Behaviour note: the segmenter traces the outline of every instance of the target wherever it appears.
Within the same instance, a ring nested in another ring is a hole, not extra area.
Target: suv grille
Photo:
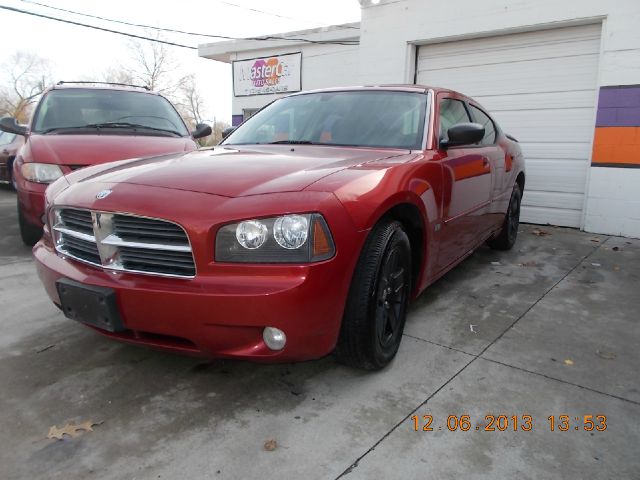
[[[81,261],[112,270],[190,278],[195,276],[196,270],[188,237],[183,228],[173,222],[130,215],[74,209],[56,209],[54,213],[53,230],[56,248],[59,253]]]

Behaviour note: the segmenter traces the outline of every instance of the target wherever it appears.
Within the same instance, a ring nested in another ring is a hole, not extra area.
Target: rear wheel
[[[43,232],[41,227],[32,224],[27,221],[24,216],[18,203],[18,217],[21,237],[24,244],[28,246],[33,246],[39,241],[42,236]]]
[[[501,231],[498,235],[487,242],[490,247],[499,250],[510,250],[516,242],[519,226],[520,207],[522,194],[518,183],[516,183],[513,189],[509,205]]]
[[[387,365],[395,356],[400,344],[404,327],[411,284],[411,252],[409,239],[398,221],[382,221],[370,234],[361,253],[353,278],[348,298],[337,347],[335,352],[339,361],[348,365],[369,370],[378,370]]]

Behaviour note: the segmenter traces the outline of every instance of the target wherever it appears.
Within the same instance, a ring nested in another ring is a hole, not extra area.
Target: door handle
[[[487,167],[489,164],[489,162],[487,158],[483,158],[482,164],[483,162],[483,167]]]

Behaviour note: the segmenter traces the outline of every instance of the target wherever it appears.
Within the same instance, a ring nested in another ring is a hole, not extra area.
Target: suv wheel
[[[21,238],[24,244],[28,246],[33,246],[39,241],[42,236],[43,232],[41,227],[34,225],[30,223],[25,219],[18,203],[18,216]]]

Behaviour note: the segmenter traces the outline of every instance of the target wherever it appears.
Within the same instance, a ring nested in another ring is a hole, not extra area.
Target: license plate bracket
[[[117,332],[125,330],[123,323],[118,310],[115,290],[109,288],[82,284],[69,279],[58,279],[56,285],[63,312],[67,318],[105,330],[112,332]]]

